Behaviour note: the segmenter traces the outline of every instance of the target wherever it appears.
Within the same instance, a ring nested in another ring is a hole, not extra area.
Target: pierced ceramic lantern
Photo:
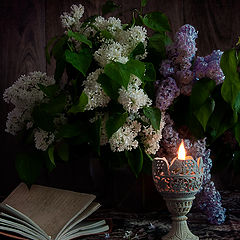
[[[185,151],[184,146],[182,140],[178,153],[178,157],[175,158],[169,163],[166,158],[155,158],[152,165],[153,177],[154,182],[157,189],[161,194],[166,202],[168,209],[172,215],[172,228],[168,234],[161,239],[166,240],[196,240],[200,238],[192,234],[187,225],[187,218],[185,215],[190,211],[195,195],[199,190],[201,186],[203,177],[203,167],[202,158],[194,159],[190,156],[185,156]]]

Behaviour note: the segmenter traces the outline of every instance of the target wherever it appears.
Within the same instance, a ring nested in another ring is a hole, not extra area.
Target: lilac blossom
[[[194,70],[195,76],[199,79],[204,78],[206,74],[206,70],[208,65],[204,58],[205,57],[200,57],[198,56],[195,61],[194,66]]]
[[[179,88],[178,88],[176,83],[174,79],[170,77],[168,77],[168,78],[162,81],[159,85],[156,96],[156,105],[161,111],[165,111],[173,102],[174,99],[178,96],[179,96],[180,92]]]
[[[200,79],[200,78],[207,77],[214,80],[215,81],[217,85],[222,83],[223,82],[225,77],[221,69],[220,64],[220,60],[223,53],[222,51],[218,50],[214,50],[211,54],[204,57],[197,57],[197,58],[194,64],[194,70],[196,77]]]
[[[165,77],[168,77],[174,74],[174,69],[172,65],[172,61],[168,59],[167,60],[163,60],[161,66],[159,70],[161,74]]]
[[[181,67],[187,69],[189,69],[191,67],[191,63],[190,63],[195,55],[195,54],[197,50],[195,41],[198,35],[198,34],[194,27],[188,24],[187,24],[183,26],[182,26],[176,34],[175,37],[175,43],[174,43],[176,48],[177,56],[175,59],[175,63],[180,64]]]
[[[225,215],[226,209],[222,207],[221,199],[221,195],[220,194],[216,189],[213,181],[210,181],[204,185],[202,190],[199,195],[198,198],[197,202],[199,207],[207,216],[210,223],[219,225],[223,223],[224,222],[226,217]]]

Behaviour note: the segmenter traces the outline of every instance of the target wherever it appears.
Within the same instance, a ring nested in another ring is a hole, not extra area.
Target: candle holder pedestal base
[[[189,212],[192,206],[192,203],[195,198],[194,195],[193,197],[171,198],[163,197],[166,202],[168,209],[170,212],[172,216],[172,228],[168,234],[163,237],[162,236],[162,240],[197,240],[200,238],[191,233],[191,232],[188,227],[187,223],[187,219],[188,219],[185,215]]]

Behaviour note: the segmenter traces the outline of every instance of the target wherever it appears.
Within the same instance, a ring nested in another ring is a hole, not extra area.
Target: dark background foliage
[[[63,11],[69,11],[71,5],[80,3],[85,6],[85,18],[94,14],[101,14],[101,7],[105,1],[99,0],[5,0],[1,0],[0,5],[0,43],[1,49],[0,54],[0,95],[22,74],[37,70],[46,72],[50,75],[54,73],[54,62],[52,61],[51,65],[47,65],[45,55],[45,47],[47,43],[53,36],[62,34],[63,31],[59,17]],[[151,11],[162,11],[168,16],[172,30],[170,34],[171,38],[179,27],[184,24],[188,23],[194,26],[199,32],[199,36],[197,41],[198,55],[203,56],[209,54],[215,49],[226,50],[234,46],[240,34],[240,2],[235,0],[149,0],[144,10],[144,13]],[[134,176],[125,170],[119,170],[116,174],[109,173],[104,175],[100,165],[87,149],[79,149],[75,159],[68,164],[60,163],[58,167],[50,176],[44,172],[38,182],[85,192],[95,191],[101,197],[110,195],[114,195],[116,200],[121,197],[124,202],[129,196],[122,197],[121,192],[127,192],[130,190],[132,197],[139,196],[138,192],[143,185],[138,183],[142,180],[135,180]],[[19,181],[14,165],[16,152],[22,151],[23,146],[17,142],[17,137],[14,137],[4,132],[7,114],[11,108],[1,100],[1,111],[0,126],[1,154],[0,195],[3,196],[9,193],[16,185]],[[132,17],[133,10],[140,7],[140,0],[115,0],[119,7],[112,15],[119,16],[123,22],[129,22]],[[221,163],[224,165],[224,158]],[[151,179],[146,180],[151,183]],[[90,163],[87,159],[91,159]],[[234,185],[234,182],[229,183]]]

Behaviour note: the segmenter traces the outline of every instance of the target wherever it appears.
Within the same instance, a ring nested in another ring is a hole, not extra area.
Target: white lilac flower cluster
[[[139,109],[140,109],[145,106],[150,106],[152,105],[152,101],[143,90],[144,89],[140,88],[142,82],[141,81],[141,80],[134,75],[133,74],[130,78],[130,81],[127,88],[121,87],[119,90],[119,95],[118,102],[123,105],[123,107],[127,112],[132,113],[137,113]]]
[[[78,5],[72,5],[71,8],[71,12],[69,13],[64,12],[60,17],[62,22],[62,25],[67,28],[77,27],[77,23],[79,23],[79,21],[82,17],[84,12],[84,7],[82,5],[76,6]]]
[[[24,75],[20,76],[18,80],[10,87],[6,89],[3,95],[5,102],[14,104],[14,109],[9,113],[6,125],[6,131],[14,135],[15,135],[26,127],[29,128],[32,126],[32,119],[31,114],[34,107],[38,104],[44,101],[44,93],[40,89],[38,84],[41,84],[45,86],[51,85],[55,83],[55,80],[52,78],[47,76],[46,73],[36,72],[32,72],[28,75]]]
[[[141,26],[133,26],[127,29],[124,28],[119,18],[111,17],[106,19],[101,16],[96,17],[91,24],[83,24],[80,19],[83,15],[84,9],[82,5],[77,6],[75,4],[70,13],[65,13],[61,16],[63,27],[67,30],[71,30],[92,38],[96,37],[99,44],[93,55],[94,59],[100,67],[93,72],[91,72],[83,82],[83,92],[88,96],[88,102],[84,110],[97,110],[97,108],[103,108],[103,113],[111,100],[104,91],[101,86],[97,81],[100,74],[104,73],[104,67],[111,62],[118,62],[124,64],[130,60],[130,54],[136,47],[140,43],[144,46],[145,52],[135,57],[137,60],[144,59],[147,55],[146,47],[147,45],[147,32],[145,28]],[[146,153],[155,154],[159,148],[159,142],[162,136],[161,132],[165,121],[162,119],[159,131],[154,130],[148,121],[144,126],[137,118],[144,118],[140,112],[144,107],[152,106],[152,101],[141,87],[142,81],[134,75],[131,75],[127,88],[121,87],[119,91],[118,103],[122,105],[124,110],[128,113],[129,116],[125,123],[108,140],[106,130],[106,122],[109,116],[108,112],[100,114],[95,120],[101,117],[101,132],[100,145],[105,145],[109,142],[111,150],[120,152],[125,150],[129,151],[135,149],[139,146],[139,140],[144,144]],[[77,50],[79,45],[72,40]],[[106,31],[108,34],[106,37]]]
[[[104,70],[99,68],[94,72],[90,73],[86,79],[83,83],[84,88],[84,92],[88,97],[88,103],[86,107],[86,110],[92,110],[98,107],[106,107],[110,100],[110,99],[105,93],[101,87],[101,86],[97,81],[99,76],[103,71]]]
[[[141,125],[138,121],[129,119],[126,123],[115,132],[109,140],[110,146],[112,151],[116,151],[120,152],[125,150],[130,151],[133,149],[136,149],[138,146],[138,142],[136,139],[136,138],[141,130]]]
[[[49,145],[51,145],[53,142],[55,138],[55,135],[53,133],[45,131],[39,128],[37,129],[35,129],[34,134],[35,147],[40,150],[45,151],[48,149]]]
[[[18,80],[10,87],[6,89],[3,95],[5,102],[14,104],[14,108],[8,115],[6,125],[6,131],[13,135],[15,135],[21,131],[33,127],[33,123],[32,112],[34,107],[39,104],[47,101],[44,94],[40,89],[39,84],[46,86],[54,84],[55,82],[54,78],[46,76],[46,73],[38,72],[32,72],[28,75],[24,75],[20,76]],[[53,141],[54,137],[53,133],[46,132],[39,128],[35,128],[34,131],[34,136],[35,144],[36,148],[45,151],[48,147]]]

